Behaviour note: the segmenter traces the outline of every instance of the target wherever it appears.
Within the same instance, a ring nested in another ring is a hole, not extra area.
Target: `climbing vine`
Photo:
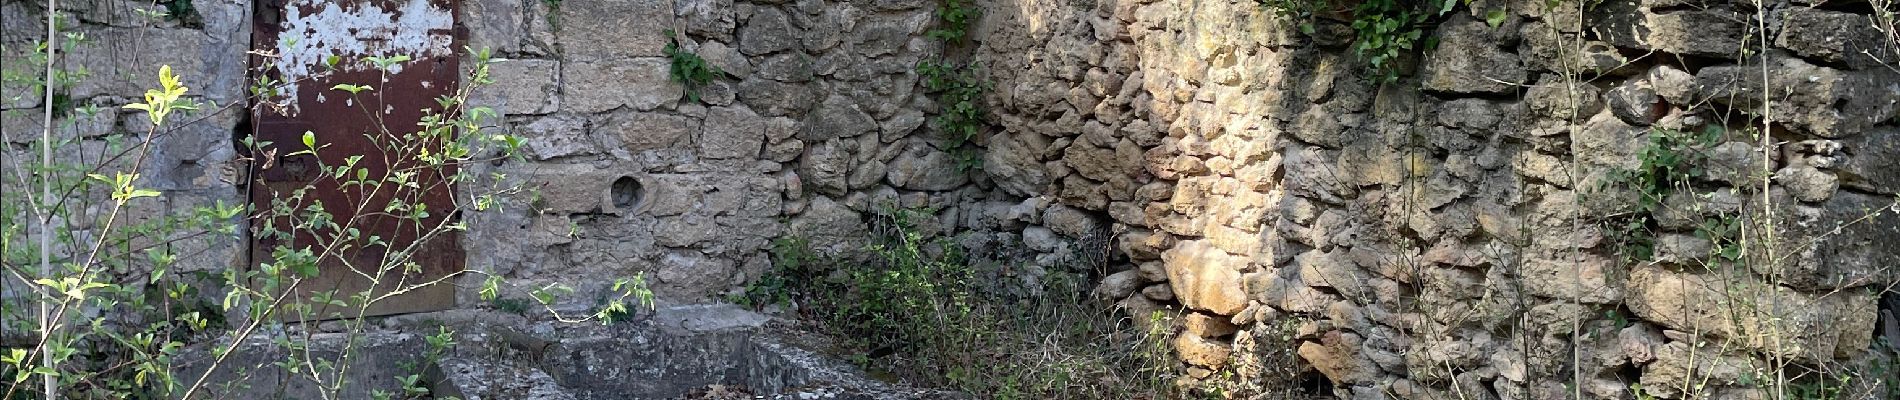
[[[960,170],[980,168],[981,160],[979,152],[969,146],[975,139],[983,124],[984,114],[979,101],[989,86],[979,76],[977,66],[968,63],[960,64],[949,60],[947,55],[938,59],[921,61],[916,68],[927,91],[934,94],[940,107],[937,115],[931,119],[931,125],[945,139],[957,158]],[[945,0],[937,13],[939,25],[927,32],[927,36],[938,40],[945,50],[967,41],[969,25],[981,12],[963,0]]]
[[[684,94],[689,102],[700,102],[699,89],[715,79],[727,76],[725,72],[717,67],[712,65],[695,53],[682,49],[679,44],[679,39],[674,31],[668,30],[665,35],[671,40],[663,50],[665,54],[670,60],[670,79],[684,87]]]
[[[1364,0],[1348,10],[1324,0],[1258,0],[1259,4],[1280,16],[1296,22],[1301,32],[1309,35],[1316,34],[1315,20],[1322,17],[1338,17],[1347,22],[1355,36],[1350,47],[1354,54],[1365,61],[1367,75],[1380,82],[1396,81],[1399,76],[1399,60],[1421,48],[1432,47],[1433,41],[1427,34],[1440,19],[1462,4],[1467,4],[1471,0],[1447,0],[1428,2],[1416,2],[1400,0]],[[1485,14],[1485,21],[1494,28],[1499,27],[1509,15],[1502,9],[1492,9]]]
[[[1613,171],[1600,183],[1609,186],[1634,188],[1637,195],[1637,211],[1611,221],[1622,258],[1631,262],[1653,260],[1656,249],[1654,216],[1667,210],[1666,198],[1685,191],[1693,192],[1693,181],[1708,174],[1702,166],[1707,164],[1707,156],[1699,151],[1719,143],[1724,133],[1724,128],[1711,125],[1698,132],[1688,132],[1666,129],[1653,129],[1648,143],[1638,154],[1640,164],[1636,168]],[[1697,223],[1695,235],[1714,244],[1716,255],[1731,260],[1741,257],[1740,247],[1732,244],[1740,229],[1739,220],[1733,216],[1706,217]]]

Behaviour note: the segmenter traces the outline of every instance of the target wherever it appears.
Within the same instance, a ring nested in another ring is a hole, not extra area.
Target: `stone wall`
[[[132,224],[217,203],[240,204],[247,200],[234,183],[243,180],[234,137],[245,105],[250,27],[250,1],[198,0],[196,10],[185,18],[152,19],[136,11],[153,7],[148,2],[113,0],[81,0],[59,2],[68,17],[61,29],[87,38],[86,44],[62,50],[60,69],[82,74],[67,94],[67,105],[77,110],[55,121],[55,140],[74,141],[61,147],[56,162],[89,166],[108,160],[103,170],[139,173],[138,187],[162,191],[163,197],[128,203],[122,223]],[[28,146],[40,139],[44,106],[40,92],[9,79],[0,88],[0,129],[6,136],[0,143],[0,167],[6,177],[7,190],[20,190],[26,166],[38,165],[38,152]],[[155,85],[158,65],[168,65],[190,85],[190,98],[206,105],[206,110],[183,117],[190,122],[151,136],[152,152],[134,172],[134,157],[119,155],[143,143],[153,123],[141,112],[120,109],[122,105],[141,101],[145,91]],[[43,73],[24,58],[45,35],[45,4],[26,1],[4,1],[0,3],[0,56],[5,74],[22,78]],[[211,234],[177,238],[160,246],[179,257],[178,271],[216,271],[242,262],[243,243],[234,236]],[[75,197],[75,214],[103,218],[113,206],[103,192]],[[98,223],[76,223],[75,237],[93,237]],[[20,228],[37,230],[24,221]]]
[[[925,125],[936,104],[919,86],[917,62],[938,57],[941,45],[923,35],[936,22],[931,1],[631,1],[547,3],[539,1],[473,0],[465,10],[472,45],[499,49],[494,86],[481,97],[507,115],[507,129],[525,138],[528,161],[495,167],[539,191],[540,201],[516,211],[483,216],[470,236],[471,263],[532,285],[541,281],[603,285],[597,277],[648,273],[660,294],[685,300],[722,295],[770,271],[769,242],[794,235],[829,253],[850,253],[862,249],[873,219],[894,209],[934,209],[936,218],[919,224],[930,237],[974,226],[1042,219],[1038,202],[992,194],[983,176],[958,167],[956,159]],[[703,104],[684,100],[681,85],[668,79],[667,30],[679,31],[680,46],[730,74],[702,88]],[[1051,252],[1066,243],[1046,236],[1036,244]],[[971,248],[983,248],[998,237],[972,235]]]
[[[1750,397],[1749,375],[1773,356],[1829,367],[1869,362],[1879,316],[1881,291],[1900,280],[1899,218],[1887,210],[1900,189],[1900,86],[1891,39],[1870,24],[1867,4],[1770,3],[1758,33],[1754,6],[1737,3],[1620,0],[1585,8],[1570,1],[1479,1],[1432,21],[1433,45],[1400,61],[1401,79],[1383,84],[1366,78],[1346,23],[1321,17],[1308,33],[1250,0],[983,1],[970,45],[947,50],[926,35],[937,3],[920,0],[598,1],[464,0],[468,45],[495,50],[494,81],[476,100],[504,114],[497,127],[525,138],[526,159],[482,167],[535,190],[500,213],[470,214],[469,265],[529,287],[560,281],[592,294],[612,278],[646,272],[661,296],[687,302],[722,296],[769,271],[771,241],[796,235],[832,254],[850,254],[892,207],[935,211],[918,225],[927,235],[949,235],[1015,287],[1032,288],[1047,272],[1064,268],[1100,279],[1094,295],[1140,319],[1163,310],[1179,328],[1172,342],[1192,383],[1231,371],[1257,388],[1297,388],[1354,398],[1626,398],[1633,383],[1662,398],[1684,398],[1680,384],[1708,379],[1703,393]],[[73,96],[106,111],[71,122],[94,131],[142,131],[137,116],[114,111],[148,86],[146,65],[171,64],[205,101],[242,102],[250,1],[196,0],[197,21],[147,21],[130,11],[146,2],[70,1],[79,29],[101,43],[74,55],[93,71]],[[165,137],[143,177],[165,194],[157,212],[243,199],[231,139],[241,120],[227,112]],[[980,169],[966,171],[927,122],[938,106],[920,86],[915,64],[949,53],[976,63],[989,85]],[[1711,132],[1713,138],[1681,148],[1695,173],[1659,193],[1617,180],[1678,132]],[[1776,267],[1725,261],[1734,237],[1705,222],[1774,221],[1775,251]],[[730,74],[701,89],[694,103],[668,75],[669,29],[683,47]],[[0,37],[10,57],[45,30],[31,1],[1,1]],[[0,108],[13,152],[37,126],[39,101],[9,86]],[[183,242],[203,270],[240,265],[241,241],[209,236]],[[1651,232],[1648,259],[1625,257],[1632,219]],[[462,305],[476,307],[478,281],[463,282]],[[1769,142],[1754,136],[1765,113],[1771,124]]]
[[[1196,379],[1230,369],[1266,388],[1297,387],[1353,398],[1628,398],[1636,384],[1654,397],[1758,396],[1768,355],[1835,371],[1868,362],[1881,293],[1893,284],[1900,218],[1895,216],[1892,154],[1900,79],[1892,65],[1893,43],[1862,8],[1770,2],[1766,35],[1756,36],[1753,5],[1625,0],[1581,8],[1577,2],[1475,2],[1431,27],[1436,45],[1401,63],[1402,79],[1384,84],[1369,80],[1349,48],[1353,30],[1342,21],[1319,18],[1309,35],[1252,1],[1137,1],[986,3],[978,55],[998,87],[991,100],[999,130],[989,141],[985,170],[1010,195],[1051,195],[1057,203],[1109,218],[1121,257],[1096,293],[1138,316],[1161,309],[1182,315],[1174,347]],[[1681,179],[1646,191],[1621,172],[1648,169],[1663,148],[1682,154]],[[1744,265],[1730,260],[1740,233],[1769,229],[1772,220],[1776,245],[1748,247]],[[1653,139],[1678,132],[1711,133],[1705,142],[1661,148]],[[1753,135],[1761,125],[1764,75],[1768,80],[1769,141]],[[1650,257],[1624,257],[1640,240],[1654,243]],[[1633,238],[1622,229],[1634,218],[1645,233]],[[1739,231],[1707,228],[1716,221],[1747,226]],[[1667,196],[1645,208],[1642,194]]]

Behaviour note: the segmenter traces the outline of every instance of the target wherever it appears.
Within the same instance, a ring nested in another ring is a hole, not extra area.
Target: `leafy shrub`
[[[669,75],[671,80],[683,86],[685,95],[689,102],[700,102],[699,90],[714,79],[722,78],[728,76],[725,72],[717,67],[712,65],[695,53],[683,50],[680,46],[679,38],[674,31],[668,30],[665,35],[671,40],[663,50],[665,55],[670,59]]]

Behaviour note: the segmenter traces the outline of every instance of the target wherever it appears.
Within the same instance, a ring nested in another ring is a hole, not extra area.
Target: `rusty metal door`
[[[318,264],[318,275],[296,286],[301,297],[331,290],[340,299],[369,289],[379,294],[444,278],[462,270],[465,262],[459,234],[437,229],[454,216],[452,169],[422,170],[414,188],[392,194],[392,189],[377,190],[319,173],[320,165],[335,166],[360,155],[357,165],[373,177],[421,166],[414,153],[394,150],[390,144],[412,137],[424,110],[441,108],[436,98],[453,95],[459,85],[458,54],[462,42],[456,23],[458,0],[258,0],[254,19],[252,76],[286,83],[283,92],[270,104],[252,109],[253,162],[249,192],[253,210],[268,210],[281,200],[301,209],[318,203],[338,222],[359,229],[364,239],[346,243],[327,239],[335,232],[272,234],[291,222],[289,215],[253,220],[250,248],[252,268],[272,260],[273,250],[309,248],[314,254],[332,253]],[[454,305],[453,283],[443,280],[371,305],[368,316],[447,309]],[[432,213],[421,220],[393,217],[381,212],[396,198],[407,204],[423,204]],[[399,56],[412,59],[384,71],[367,60]],[[321,150],[315,155],[287,155],[305,149],[304,132],[310,132]],[[355,309],[318,309],[314,317],[355,316]],[[335,88],[338,84],[363,85],[372,89],[355,95]],[[415,263],[388,270],[388,261],[405,258]],[[301,198],[293,194],[301,188],[309,188]],[[373,235],[382,240],[380,245],[367,239]],[[298,315],[279,315],[284,319],[297,319]]]

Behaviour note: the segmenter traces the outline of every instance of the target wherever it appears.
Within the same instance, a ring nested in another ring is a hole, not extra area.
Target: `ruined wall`
[[[1460,8],[1429,31],[1436,45],[1400,62],[1401,78],[1385,85],[1369,80],[1349,48],[1353,30],[1343,22],[1320,17],[1309,35],[1252,1],[986,2],[979,55],[998,88],[991,98],[999,131],[990,139],[985,168],[1001,189],[1018,196],[1041,195],[1110,219],[1122,261],[1096,292],[1138,316],[1160,309],[1184,314],[1173,345],[1195,379],[1233,369],[1256,384],[1359,398],[1628,398],[1637,383],[1651,396],[1756,396],[1769,354],[1836,371],[1867,362],[1881,292],[1893,283],[1900,219],[1889,209],[1900,186],[1891,178],[1900,78],[1891,67],[1892,41],[1878,30],[1867,6],[1770,3],[1765,33],[1755,30],[1754,6],[1716,2],[1479,2]],[[1651,170],[1665,149],[1682,157],[1677,179],[1646,187],[1619,171]],[[1767,220],[1784,243],[1738,249],[1740,232],[1758,235]],[[1772,131],[1766,169],[1759,131],[1765,75]],[[1755,262],[1771,247],[1780,263]],[[1769,175],[1768,204],[1758,195]]]
[[[1231,370],[1254,384],[1365,398],[1560,398],[1574,390],[1592,398],[1624,398],[1636,382],[1663,398],[1685,396],[1668,388],[1709,377],[1706,393],[1740,396],[1768,354],[1828,366],[1869,362],[1882,289],[1900,280],[1895,214],[1882,212],[1900,190],[1900,89],[1890,39],[1873,27],[1867,2],[1814,6],[1772,1],[1759,33],[1752,4],[1617,0],[1582,9],[1576,2],[1488,1],[1462,6],[1429,28],[1435,44],[1399,61],[1401,78],[1382,84],[1366,78],[1347,24],[1322,17],[1308,34],[1250,0],[982,1],[971,45],[947,52],[975,62],[989,86],[980,170],[967,170],[926,123],[938,106],[920,87],[916,63],[947,53],[926,35],[936,3],[919,0],[605,1],[467,0],[461,12],[469,46],[495,50],[494,81],[476,100],[503,114],[496,128],[523,136],[527,159],[482,167],[535,190],[502,211],[469,215],[469,265],[528,287],[561,281],[593,294],[613,278],[646,272],[662,296],[686,302],[719,296],[765,274],[771,240],[795,234],[830,252],[852,252],[889,206],[936,210],[919,228],[953,239],[1026,288],[1055,268],[1097,274],[1096,295],[1140,318],[1165,310],[1180,327],[1172,342],[1193,383]],[[77,25],[97,42],[70,62],[93,70],[72,95],[103,113],[71,119],[95,146],[141,128],[141,117],[116,111],[150,86],[149,66],[172,64],[198,95],[222,105],[242,102],[251,4],[235,0],[194,0],[198,20],[149,22],[131,11],[145,2],[70,1]],[[229,111],[164,137],[142,178],[165,194],[151,214],[217,201],[243,202],[231,139],[240,119]],[[1641,168],[1662,134],[1711,132],[1714,137],[1680,147],[1696,173],[1659,192],[1614,177]],[[1775,235],[1799,244],[1777,249],[1781,267],[1744,268],[1721,257],[1735,236],[1706,222],[1775,221]],[[695,103],[668,77],[667,30],[678,31],[681,46],[731,74],[702,88]],[[11,57],[45,30],[32,1],[1,1],[0,36]],[[37,129],[39,100],[8,86],[0,110],[13,152]],[[241,241],[208,236],[174,244],[204,271],[241,264]],[[1631,220],[1652,233],[1646,259],[1625,257]],[[1760,124],[1765,90],[1772,128],[1769,150],[1749,131]],[[479,306],[472,281],[463,283],[462,305]],[[1769,170],[1769,207],[1758,199]]]
[[[919,85],[918,61],[939,58],[941,45],[923,35],[936,21],[931,1],[575,1],[554,6],[542,1],[473,0],[464,9],[471,45],[499,50],[494,86],[480,98],[507,115],[506,129],[525,138],[528,160],[494,167],[540,192],[514,211],[480,216],[470,236],[471,262],[531,287],[540,282],[577,283],[583,291],[607,284],[600,278],[647,272],[662,295],[687,300],[723,295],[770,270],[768,247],[773,239],[797,235],[828,254],[861,251],[874,217],[896,208],[936,210],[935,218],[917,222],[928,236],[1009,219],[1042,219],[1036,201],[993,202],[982,175],[964,169],[925,124],[936,106]],[[702,104],[685,100],[680,84],[668,79],[667,30],[680,32],[681,47],[730,74],[701,89]],[[1064,256],[1015,251],[1018,241],[998,251],[1052,265]],[[1037,244],[1044,252],[1067,251],[1067,241],[1044,232]],[[969,247],[983,249],[1001,238],[972,234]]]

